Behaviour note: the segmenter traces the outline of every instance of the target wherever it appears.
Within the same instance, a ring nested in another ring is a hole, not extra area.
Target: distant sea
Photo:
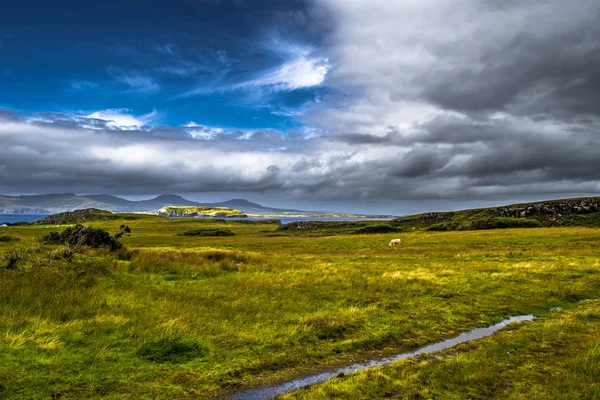
[[[361,221],[387,221],[393,218],[357,218],[349,217],[331,218],[309,217],[297,217],[295,218],[275,217],[272,218],[231,218],[231,219],[250,220],[254,221],[269,220],[280,220],[282,224],[286,224],[294,222],[311,221],[336,222],[346,221],[344,222]],[[225,219],[230,221],[230,217]]]
[[[345,218],[327,218],[311,217],[289,218],[239,218],[242,220],[252,220],[256,221],[274,219],[279,219],[284,224],[302,221],[363,221],[386,220],[385,218],[353,218],[349,217]],[[5,223],[32,222],[40,220],[48,215],[43,214],[0,214],[0,224]]]
[[[5,223],[29,222],[39,221],[48,215],[42,214],[0,214],[0,224]]]

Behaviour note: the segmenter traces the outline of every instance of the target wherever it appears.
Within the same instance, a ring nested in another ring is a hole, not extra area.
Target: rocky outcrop
[[[228,208],[225,207],[213,208],[198,206],[167,206],[169,207],[164,207],[159,210],[157,215],[169,217],[203,217],[226,218],[246,218],[247,214],[243,213],[242,211]]]
[[[419,216],[422,221],[429,222],[441,222],[445,221],[452,220],[454,213],[452,212],[431,212],[427,213],[421,214]]]
[[[560,216],[568,214],[587,214],[600,211],[600,198],[594,197],[588,198],[572,199],[528,204],[522,205],[507,206],[489,209],[488,214],[494,216],[514,218],[524,218],[537,216],[550,215]]]

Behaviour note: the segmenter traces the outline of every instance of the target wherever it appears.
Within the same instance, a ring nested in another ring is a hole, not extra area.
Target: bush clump
[[[159,340],[145,343],[138,349],[137,354],[140,358],[159,363],[180,363],[208,355],[208,348],[200,341],[192,339],[175,339],[164,338]]]
[[[201,228],[189,230],[180,234],[184,236],[207,236],[216,237],[231,236],[235,236],[235,233],[228,229],[208,228]]]
[[[10,235],[0,235],[0,242],[6,242],[19,241],[20,239],[16,237],[14,237]]]
[[[3,264],[2,268],[9,270],[17,268],[18,264],[25,260],[29,254],[29,249],[24,247],[20,246],[19,247],[13,248],[8,251],[2,255]]]
[[[118,238],[111,236],[109,232],[103,229],[78,224],[73,227],[69,227],[62,232],[51,232],[43,238],[44,243],[49,244],[60,244],[74,246],[79,245],[88,246],[94,248],[108,248],[113,251],[122,248],[122,244],[118,240]]]

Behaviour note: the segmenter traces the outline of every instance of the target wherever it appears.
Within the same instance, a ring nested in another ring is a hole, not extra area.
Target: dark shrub
[[[235,233],[228,229],[206,228],[200,228],[198,229],[189,230],[180,234],[184,236],[210,236],[214,237],[229,236],[234,236]]]
[[[17,247],[12,249],[11,249],[1,256],[4,262],[3,268],[7,269],[16,269],[19,263],[25,260],[29,254],[29,249],[22,247]]]
[[[108,248],[111,250],[119,250],[123,245],[114,237],[110,235],[108,231],[100,228],[95,228],[78,224],[73,227],[69,227],[62,232],[51,232],[43,238],[43,241],[48,244],[82,245],[94,248]]]
[[[191,339],[162,339],[145,343],[138,349],[137,354],[140,358],[159,363],[181,363],[189,360],[206,356],[208,353],[208,349],[204,344],[197,340]]]
[[[0,242],[6,242],[17,241],[21,240],[19,238],[8,235],[0,235]]]
[[[200,253],[201,257],[207,260],[212,261],[220,262],[225,260],[237,262],[247,262],[250,258],[248,255],[240,252],[231,252],[215,250],[212,251]]]

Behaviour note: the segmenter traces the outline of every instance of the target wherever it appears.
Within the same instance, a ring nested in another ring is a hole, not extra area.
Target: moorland
[[[536,320],[511,326],[486,339],[461,345],[435,357],[424,357],[344,377],[286,396],[290,398],[465,398],[542,398],[587,399],[600,397],[600,302],[600,229],[595,226],[533,226],[498,230],[463,224],[463,229],[430,229],[425,225],[380,222],[301,224],[282,226],[276,221],[205,219],[172,219],[154,215],[118,214],[52,224],[34,224],[0,228],[0,268],[0,399],[75,398],[224,398],[241,390],[294,378],[331,367],[413,349],[478,327],[487,326],[512,315],[535,314]],[[95,241],[68,242],[67,238],[84,231],[96,238],[107,232],[122,245],[92,246]],[[447,222],[436,217],[422,216],[407,220]],[[402,238],[401,247],[388,247],[390,238]],[[589,209],[588,218],[594,222],[598,212]],[[225,235],[212,235],[205,232],[230,232]]]

